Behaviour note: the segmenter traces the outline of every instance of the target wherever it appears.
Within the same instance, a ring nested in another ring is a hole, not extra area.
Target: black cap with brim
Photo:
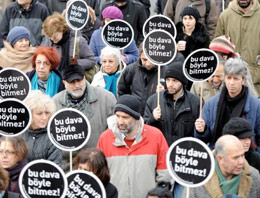
[[[83,70],[82,66],[75,64],[77,65],[70,65],[64,69],[62,74],[63,80],[64,80],[70,83],[71,82],[74,80],[82,80],[84,77],[84,68]]]
[[[222,132],[223,136],[225,134],[230,134],[235,136],[240,139],[247,138],[249,138],[253,136],[254,134],[252,128],[252,127],[249,121],[243,118],[237,117],[233,117],[227,122],[223,128]]]

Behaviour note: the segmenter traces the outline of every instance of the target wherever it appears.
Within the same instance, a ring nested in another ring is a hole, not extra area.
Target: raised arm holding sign
[[[154,30],[147,34],[147,35],[144,40],[143,44],[144,52],[148,59],[154,64],[158,65],[158,86],[160,83],[160,66],[162,65],[166,65],[173,61],[176,55],[177,50],[176,49],[176,43],[174,39],[171,34],[163,30]],[[158,99],[158,107],[159,105],[159,94],[157,91]]]

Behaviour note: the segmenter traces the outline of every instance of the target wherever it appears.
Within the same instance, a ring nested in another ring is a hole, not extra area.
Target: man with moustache
[[[72,63],[72,64],[65,68],[62,74],[63,82],[65,86],[65,90],[61,91],[53,97],[55,101],[57,109],[59,110],[63,108],[74,108],[82,112],[88,119],[90,123],[91,129],[91,135],[86,147],[95,147],[98,141],[100,135],[107,127],[107,123],[106,119],[113,114],[113,109],[116,102],[116,99],[112,93],[99,87],[92,87],[87,81],[84,77],[84,70],[81,66],[76,63]],[[69,152],[63,152],[63,168],[66,172],[69,167]]]
[[[245,159],[243,146],[239,139],[232,135],[224,135],[217,140],[215,149],[213,153],[215,157],[215,170],[213,175],[207,183],[200,187],[190,188],[189,197],[192,198],[243,198],[260,198],[260,176],[258,171],[254,168],[249,165]],[[186,191],[181,198],[187,198]]]
[[[111,183],[115,185],[119,193],[119,198],[144,198],[150,190],[156,186],[156,182],[163,181],[167,182],[171,180],[166,165],[166,154],[168,150],[168,145],[161,131],[151,126],[144,124],[143,118],[140,115],[140,110],[141,104],[137,98],[133,95],[125,94],[118,99],[114,109],[115,115],[108,118],[108,128],[100,137],[97,145],[104,153],[108,162],[109,170],[110,168]]]
[[[218,20],[215,35],[217,37],[222,35],[226,35],[230,36],[231,40],[236,46],[236,50],[242,57],[246,61],[249,66],[249,69],[252,76],[252,80],[257,91],[260,95],[260,67],[258,67],[256,63],[256,59],[257,55],[260,55],[260,41],[259,37],[260,33],[260,6],[258,0],[234,0],[230,3],[229,7],[222,12]]]

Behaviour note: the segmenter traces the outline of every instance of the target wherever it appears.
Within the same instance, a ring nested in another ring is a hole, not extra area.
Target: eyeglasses
[[[4,150],[0,150],[0,155],[4,155],[4,154],[8,156],[13,155],[17,152],[14,151]]]

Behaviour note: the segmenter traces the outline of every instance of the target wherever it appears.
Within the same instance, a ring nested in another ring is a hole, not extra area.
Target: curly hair
[[[55,13],[47,17],[43,23],[42,28],[42,33],[47,36],[50,37],[55,33],[58,32],[62,32],[64,33],[68,31],[69,29],[68,23],[67,25],[65,18],[62,15],[58,13]]]

